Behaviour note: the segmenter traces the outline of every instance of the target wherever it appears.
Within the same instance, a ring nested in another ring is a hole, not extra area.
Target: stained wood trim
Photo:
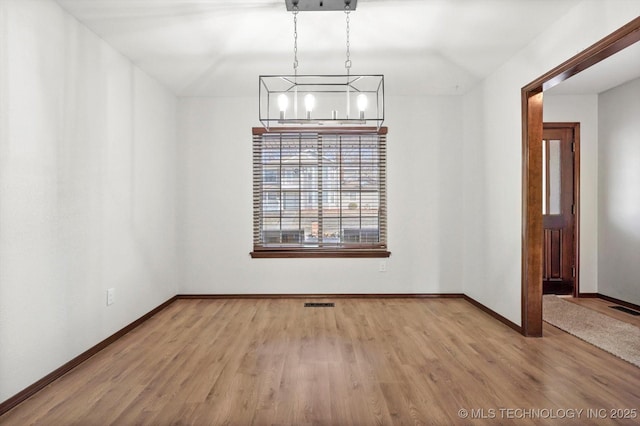
[[[553,129],[572,128],[579,127],[580,123],[574,122],[544,122],[543,124],[544,128]]]
[[[463,298],[466,296],[461,293],[365,293],[361,294],[357,293],[345,294],[304,294],[294,293],[292,294],[180,294],[175,297],[178,299],[352,299],[356,298],[371,299],[417,298],[426,298],[430,299],[443,298]]]
[[[578,297],[580,286],[580,231],[581,204],[580,193],[581,171],[580,165],[581,163],[581,150],[580,127],[580,123],[575,123],[574,129],[574,202],[575,206],[574,223],[574,262],[575,264],[574,289],[573,296]]]
[[[548,90],[561,82],[618,52],[640,40],[640,17],[637,17],[625,25],[559,65],[534,80],[522,89],[529,92],[539,90]]]
[[[523,185],[522,189],[523,201],[522,285],[522,332],[525,336],[542,337],[542,276],[543,254],[542,191],[542,140],[543,134],[542,91],[534,93],[523,92]]]
[[[177,300],[176,295],[149,312],[110,336],[55,370],[10,398],[0,404],[0,416],[19,404],[29,398],[48,385],[64,375],[131,331]]]
[[[483,304],[470,297],[465,294],[463,297],[465,300],[492,317],[497,320],[501,322],[514,330],[519,333],[522,333],[522,328],[513,322],[494,311]]]
[[[595,293],[596,297],[618,305],[624,306],[637,311],[640,311],[640,305],[639,305],[619,299],[601,294],[602,293]]]
[[[640,16],[523,87],[521,91],[522,103],[522,146],[523,150],[522,165],[522,291],[521,299],[522,315],[522,335],[542,337],[542,257],[541,170],[542,104],[542,91],[548,89],[640,40]]]
[[[321,250],[298,249],[294,250],[257,250],[250,252],[251,258],[385,258],[390,257],[391,252],[384,250],[363,250],[355,249],[333,250]]]

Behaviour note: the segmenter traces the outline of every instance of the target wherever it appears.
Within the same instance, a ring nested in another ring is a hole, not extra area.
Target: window
[[[388,257],[386,241],[386,138],[387,128],[378,129],[373,128],[321,129],[284,128],[267,130],[260,128],[253,128],[253,205],[254,213],[252,257]]]

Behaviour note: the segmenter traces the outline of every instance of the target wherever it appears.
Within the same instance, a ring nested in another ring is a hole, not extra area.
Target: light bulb
[[[286,110],[288,106],[288,98],[284,93],[280,95],[279,95],[278,99],[277,99],[280,112],[279,114],[280,118],[281,121],[285,120],[285,116]]]
[[[310,93],[306,95],[304,99],[305,104],[305,108],[307,112],[312,112],[315,106],[315,97],[311,94]]]
[[[360,120],[364,120],[365,112],[366,109],[368,104],[368,100],[365,94],[360,94],[357,98],[357,104],[359,112],[359,116]]]
[[[308,120],[311,119],[311,113],[313,109],[315,106],[315,97],[311,94],[310,93],[305,96],[304,100],[306,112],[306,117]]]
[[[357,98],[357,102],[358,110],[362,112],[365,111],[368,105],[368,100],[366,95],[364,94],[360,94]]]
[[[287,110],[288,106],[288,97],[284,94],[280,94],[278,98],[278,105],[279,109],[281,112],[285,112]]]

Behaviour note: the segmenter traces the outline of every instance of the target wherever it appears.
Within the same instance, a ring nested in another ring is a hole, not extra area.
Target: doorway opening
[[[640,41],[640,16],[619,29],[522,88],[521,92],[522,106],[522,147],[523,151],[522,176],[522,280],[521,304],[522,316],[521,324],[522,332],[525,336],[542,337],[542,275],[543,255],[542,178],[543,101],[543,91],[548,89],[633,44]]]

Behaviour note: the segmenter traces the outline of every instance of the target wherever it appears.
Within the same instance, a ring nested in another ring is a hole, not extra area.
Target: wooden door
[[[557,127],[552,124],[545,124],[543,133],[543,206],[544,248],[543,273],[543,294],[574,294],[576,287],[576,208],[576,172],[574,128],[570,127]]]

